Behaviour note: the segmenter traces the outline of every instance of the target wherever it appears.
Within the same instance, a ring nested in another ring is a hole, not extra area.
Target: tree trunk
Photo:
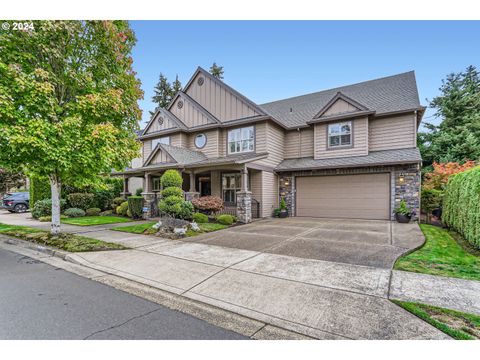
[[[60,201],[61,183],[57,175],[50,175],[51,194],[52,204],[51,230],[51,235],[56,235],[60,234],[61,230],[60,225],[60,215],[61,211],[60,206]]]

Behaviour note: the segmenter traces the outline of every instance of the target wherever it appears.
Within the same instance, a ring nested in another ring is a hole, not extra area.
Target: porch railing
[[[219,214],[228,214],[234,216],[238,215],[237,214],[237,208],[236,203],[225,203],[223,209],[216,213]],[[252,218],[260,218],[260,204],[257,200],[252,198],[251,203]]]

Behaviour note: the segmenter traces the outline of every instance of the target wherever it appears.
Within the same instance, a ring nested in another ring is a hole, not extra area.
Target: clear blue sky
[[[140,104],[143,111],[143,126],[149,119],[149,110],[155,109],[151,99],[160,71],[171,81],[178,75],[184,85],[198,66],[208,69],[214,61],[225,68],[224,81],[258,104],[403,72],[415,70],[422,105],[428,105],[427,100],[437,95],[441,81],[448,73],[462,71],[469,65],[480,66],[480,22],[428,21],[415,22],[373,21],[258,21],[132,21],[131,25],[137,36],[137,44],[133,52],[134,64],[146,96]],[[424,119],[432,122],[432,111],[428,110]]]

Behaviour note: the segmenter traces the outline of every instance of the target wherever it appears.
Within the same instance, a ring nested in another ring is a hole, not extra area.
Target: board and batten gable
[[[355,156],[361,156],[368,155],[369,147],[369,143],[368,139],[369,131],[368,132],[369,124],[368,117],[363,117],[350,120],[341,120],[352,122],[353,140],[351,146],[334,148],[328,148],[328,139],[328,123],[320,123],[314,124],[314,159],[320,159]],[[334,124],[335,122],[329,123]]]
[[[186,93],[220,121],[225,121],[261,115],[249,104],[240,97],[230,91],[227,87],[205,75],[201,72],[199,72],[185,91]],[[198,80],[203,77],[203,82]]]
[[[144,133],[144,135],[154,133],[160,131],[166,130],[170,130],[178,127],[176,123],[171,119],[166,116],[163,116],[162,113],[157,113],[155,117]]]
[[[285,159],[297,158],[308,157],[313,157],[314,149],[313,142],[314,144],[313,133],[314,135],[313,126],[308,128],[304,128],[297,130],[293,130],[285,132],[285,138],[284,155]]]
[[[375,151],[406,148],[411,148],[416,147],[417,125],[417,119],[416,114],[412,112],[412,113],[386,117],[375,118],[369,121],[369,151]]]
[[[169,155],[165,152],[161,150],[159,150],[154,156],[150,162],[150,164],[172,163],[175,162],[171,157],[170,155]]]
[[[190,101],[185,98],[181,96],[178,96],[170,107],[170,111],[188,127],[193,127],[197,126],[206,125],[212,123],[205,113],[202,111]]]
[[[353,112],[358,111],[359,109],[346,101],[342,99],[338,99],[321,115],[323,116],[327,116],[341,114]]]

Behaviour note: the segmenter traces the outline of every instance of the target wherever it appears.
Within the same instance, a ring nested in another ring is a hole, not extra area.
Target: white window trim
[[[328,123],[327,130],[327,148],[331,149],[344,148],[352,147],[353,145],[353,132],[352,121],[345,121],[341,122],[337,122],[329,124]],[[348,124],[350,128],[350,132],[348,133],[343,133],[341,132],[337,135],[330,135],[330,127],[334,125],[342,126]],[[340,136],[340,143],[337,145],[332,145],[330,139],[333,136]],[[350,135],[350,142],[347,144],[342,144],[341,141],[341,136],[345,136],[343,135]]]
[[[249,126],[238,128],[232,129],[227,131],[227,153],[230,154],[239,154],[243,153],[254,152],[255,150],[255,136],[256,138],[255,131],[255,126],[251,125],[253,126]],[[230,144],[233,142],[242,144],[241,143],[244,141],[248,141],[251,139],[243,139],[241,138],[242,130],[245,129],[249,129],[251,128],[253,132],[252,147],[252,149],[243,150],[237,151],[231,151]],[[231,132],[233,132],[234,131],[240,131],[240,140],[233,141],[229,141],[229,137]]]

